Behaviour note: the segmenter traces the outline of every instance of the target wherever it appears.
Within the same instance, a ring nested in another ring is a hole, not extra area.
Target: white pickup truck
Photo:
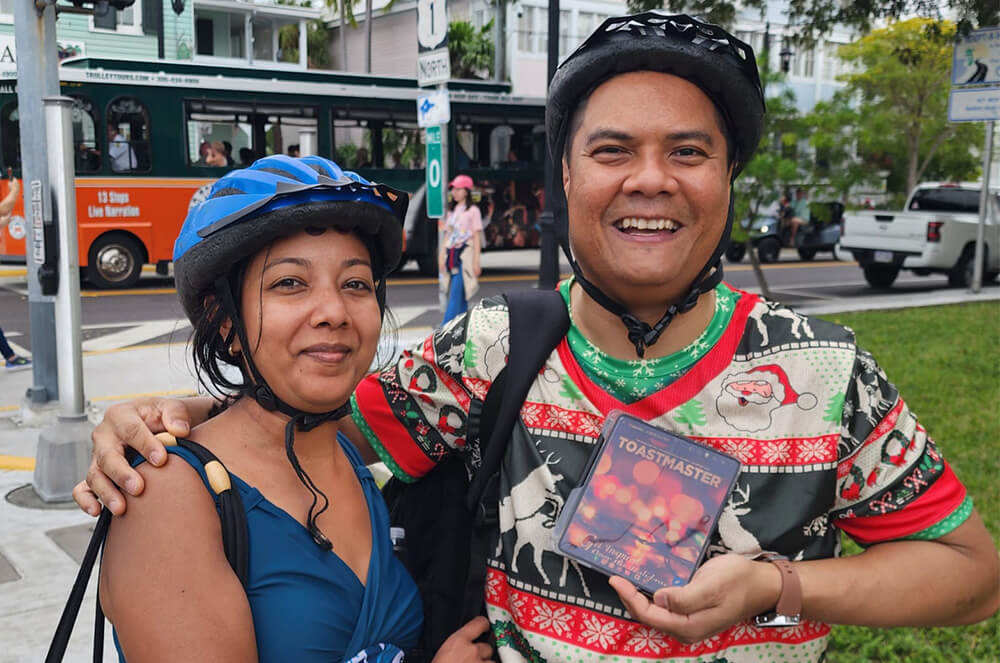
[[[869,284],[876,288],[890,288],[902,269],[912,270],[915,274],[946,273],[952,286],[967,287],[971,286],[979,213],[980,183],[953,184],[929,182],[920,185],[911,193],[903,212],[865,211],[846,213],[840,243],[841,250],[851,252],[862,268]],[[1000,272],[1000,193],[994,188],[990,193],[985,228],[985,257],[983,272],[983,283],[993,281]]]

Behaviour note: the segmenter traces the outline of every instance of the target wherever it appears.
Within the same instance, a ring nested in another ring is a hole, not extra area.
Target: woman
[[[224,556],[220,523],[204,467],[184,448],[170,447],[173,458],[162,467],[138,466],[148,486],[144,496],[130,500],[127,516],[112,520],[100,576],[100,602],[112,624],[122,660],[301,661],[398,661],[418,637],[423,619],[416,587],[393,554],[385,505],[357,450],[338,432],[339,420],[350,412],[349,397],[373,361],[385,308],[385,277],[400,258],[406,195],[343,171],[334,163],[318,157],[295,159],[279,154],[219,178],[206,201],[191,210],[175,245],[175,273],[179,298],[194,327],[192,346],[200,380],[230,397],[228,408],[192,431],[189,438],[212,451],[229,470],[246,512],[249,552],[245,590]],[[490,647],[472,642],[487,626],[481,617],[454,634],[436,655],[439,662],[489,660]],[[222,364],[237,367],[243,379],[232,380]]]
[[[471,202],[472,177],[458,174],[449,185],[452,200],[446,215],[439,257],[439,268],[442,284],[447,286],[447,299],[442,324],[467,311],[469,299],[478,288],[477,278],[481,275],[480,263],[481,243],[480,234],[483,228],[481,213],[478,207]]]

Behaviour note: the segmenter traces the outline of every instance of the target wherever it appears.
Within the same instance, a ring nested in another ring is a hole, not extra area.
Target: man
[[[123,172],[132,170],[137,167],[137,161],[136,156],[128,140],[119,134],[117,125],[109,123],[107,128],[108,138],[108,154],[111,161],[111,167],[114,172]]]
[[[559,285],[574,324],[534,380],[500,470],[500,522],[488,562],[485,598],[500,660],[728,660],[822,660],[830,622],[882,626],[971,623],[988,617],[998,608],[998,559],[990,537],[940,453],[870,356],[855,346],[851,332],[721,284],[720,261],[732,222],[732,183],[758,146],[764,103],[751,48],[717,28],[689,18],[650,12],[607,21],[562,64],[551,84],[546,119],[548,143],[566,196],[573,279]],[[554,552],[552,525],[579,481],[605,417],[620,409],[740,458],[744,467],[711,540],[710,557],[686,586],[659,589],[651,600],[624,581],[589,570]],[[371,449],[403,480],[418,480],[446,453],[460,453],[474,469],[479,459],[478,441],[466,438],[470,400],[483,397],[507,358],[508,314],[502,301],[489,298],[402,356],[394,367],[365,379],[355,393],[352,440]],[[183,435],[189,418],[200,422],[212,403],[150,400],[113,408],[93,436],[102,469],[134,496],[142,483],[118,455],[125,437],[149,458],[162,462],[162,449],[143,424]],[[116,514],[125,508],[121,495],[94,466],[88,480]],[[869,547],[861,555],[837,559],[841,529]],[[80,504],[95,514],[98,505],[82,483],[75,492]]]

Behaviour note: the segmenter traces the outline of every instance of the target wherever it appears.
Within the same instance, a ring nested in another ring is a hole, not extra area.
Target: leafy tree
[[[958,26],[962,35],[976,26],[1000,25],[1000,4],[995,0],[948,0],[944,3],[927,0],[789,0],[787,3],[783,0],[777,6],[786,11],[790,25],[795,25],[801,42],[807,44],[839,25],[856,28],[862,33],[870,31],[873,22],[916,15],[940,19],[943,4],[959,19]],[[655,0],[625,0],[631,12],[660,8],[704,16],[711,22],[731,27],[739,9],[759,10],[763,14],[768,6],[768,0]]]
[[[492,76],[494,64],[494,45],[492,37],[493,19],[477,30],[469,21],[454,21],[449,23],[448,32],[448,45],[452,78],[488,78]]]
[[[810,131],[809,142],[816,156],[810,167],[810,180],[816,184],[823,183],[839,200],[846,201],[854,188],[861,183],[875,183],[880,168],[879,164],[865,162],[857,157],[857,147],[863,119],[848,92],[838,91],[831,100],[819,102],[802,120]]]
[[[307,64],[308,68],[325,69],[330,69],[332,65],[328,46],[330,37],[328,28],[322,19],[311,19],[306,23],[307,35]],[[279,27],[279,61],[286,62],[299,62],[299,33],[297,24],[287,24]]]
[[[853,72],[840,77],[848,83],[847,91],[861,99],[857,111],[859,149],[870,163],[894,169],[898,176],[889,183],[893,190],[909,191],[932,171],[939,176],[967,179],[978,172],[969,150],[982,142],[982,126],[977,123],[948,123],[947,113],[953,45],[957,27],[953,22],[914,18],[875,31],[855,42],[840,48],[839,57],[854,65]]]
[[[765,92],[767,112],[764,117],[764,127],[761,141],[757,151],[735,184],[737,195],[735,210],[735,220],[750,223],[757,218],[764,208],[777,200],[782,193],[794,182],[801,180],[800,166],[795,148],[799,140],[803,139],[805,126],[798,115],[793,91],[779,84],[784,81],[784,73],[767,71],[764,66],[768,53],[762,52],[758,60]],[[734,224],[734,239],[745,241],[748,225],[737,229]]]

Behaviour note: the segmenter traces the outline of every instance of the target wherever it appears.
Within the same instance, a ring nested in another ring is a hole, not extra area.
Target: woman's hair
[[[190,343],[195,372],[199,383],[211,395],[225,399],[235,399],[247,392],[252,381],[239,353],[232,355],[229,350],[236,337],[235,326],[231,326],[229,333],[225,337],[219,332],[228,317],[219,302],[213,285],[202,294],[205,304],[202,314],[196,320],[191,334]],[[397,355],[398,324],[389,307],[385,303],[379,344],[375,358],[375,371],[380,371],[389,366]],[[247,270],[254,254],[245,258],[232,267],[226,276],[238,315],[242,317],[241,305]],[[354,235],[360,238],[368,250],[372,261],[373,273],[381,273],[380,260],[374,240],[355,231]],[[233,370],[226,371],[225,365],[238,369],[241,377],[238,382],[233,380]],[[259,283],[258,297],[262,297],[263,284]],[[258,329],[262,329],[262,320],[258,319]],[[262,250],[271,251],[269,245]],[[250,342],[259,342],[259,337]],[[263,312],[259,306],[259,316]]]
[[[466,191],[466,197],[464,202],[466,207],[471,207],[472,203],[472,191],[467,188],[463,188],[462,190]],[[453,211],[458,203],[455,199],[451,199],[448,204],[448,210]]]

